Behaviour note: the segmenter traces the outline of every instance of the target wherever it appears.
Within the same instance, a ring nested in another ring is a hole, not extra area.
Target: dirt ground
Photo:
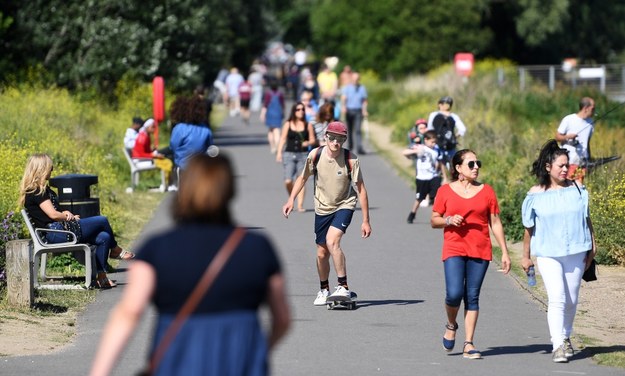
[[[623,320],[623,302],[625,302],[625,268],[619,267],[599,266],[598,281],[588,283],[582,282],[578,312],[575,323],[575,332],[585,338],[583,343],[578,336],[576,343],[597,346],[613,346],[625,344],[625,320]],[[60,349],[70,343],[75,334],[76,313],[71,312],[58,314],[40,318],[27,314],[10,312],[0,315],[0,357],[51,353]],[[369,122],[368,133],[371,141],[398,166],[409,166],[410,162],[401,155],[402,145],[390,144],[390,130]],[[539,302],[545,302],[544,296],[538,289],[536,297]],[[511,252],[518,252],[518,247],[512,246]]]

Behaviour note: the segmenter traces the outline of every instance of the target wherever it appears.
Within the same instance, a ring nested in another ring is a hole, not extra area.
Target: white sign
[[[604,67],[600,67],[598,68],[580,68],[578,72],[579,76],[579,78],[585,79],[598,78],[603,78],[605,75],[605,69]]]

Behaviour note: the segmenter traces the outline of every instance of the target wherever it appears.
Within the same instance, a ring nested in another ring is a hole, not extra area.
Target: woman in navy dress
[[[235,228],[230,215],[229,205],[234,195],[234,178],[229,160],[223,156],[211,157],[200,154],[191,158],[182,176],[177,199],[173,207],[173,215],[177,224],[173,229],[152,237],[138,250],[136,259],[129,268],[128,283],[121,300],[111,314],[91,370],[91,375],[109,375],[150,300],[159,312],[150,353],[155,350],[167,329],[215,255]],[[257,233],[247,232],[195,310],[188,318],[167,349],[154,375],[268,375],[268,351],[287,331],[290,319],[280,263],[272,245],[266,237]],[[263,333],[257,315],[259,306],[267,302],[272,319],[269,333]]]

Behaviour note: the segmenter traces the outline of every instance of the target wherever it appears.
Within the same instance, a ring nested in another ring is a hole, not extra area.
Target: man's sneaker
[[[568,359],[565,354],[565,345],[563,344],[554,351],[552,357],[553,362],[558,363],[567,363]]]
[[[574,353],[574,351],[571,343],[570,338],[565,338],[563,343],[564,349],[564,354],[566,358],[570,358],[573,357]]]
[[[408,217],[407,219],[407,223],[412,224],[415,218],[416,213],[412,212],[410,212]]]
[[[318,292],[316,299],[315,299],[313,304],[316,306],[322,306],[326,305],[327,297],[329,296],[329,292],[327,289],[323,289]]]
[[[337,286],[335,292],[331,294],[328,298],[329,301],[347,301],[351,300],[351,295],[350,291],[343,286]]]

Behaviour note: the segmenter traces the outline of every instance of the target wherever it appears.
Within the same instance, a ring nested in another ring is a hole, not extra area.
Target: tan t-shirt
[[[352,160],[351,182],[347,175],[348,171],[345,163],[345,155],[342,148],[339,155],[335,160],[328,156],[328,151],[325,147],[321,152],[317,167],[317,174],[315,184],[314,202],[316,215],[329,215],[341,209],[355,210],[357,199],[357,193],[352,184],[362,179],[358,158]],[[305,180],[314,174],[314,157],[319,149],[313,149],[308,155],[305,167],[302,173],[302,176]]]

